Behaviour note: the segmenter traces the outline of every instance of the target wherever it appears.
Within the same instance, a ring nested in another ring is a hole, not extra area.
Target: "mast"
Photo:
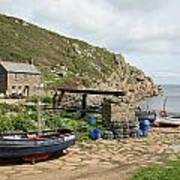
[[[42,127],[41,116],[41,106],[40,97],[38,96],[37,110],[37,114],[38,126],[38,133],[39,135],[42,131]]]
[[[41,99],[40,101],[41,93],[42,91],[44,86],[42,85],[44,84],[39,84],[41,85],[37,86],[38,96],[37,109],[37,113],[38,127],[38,134],[41,134],[42,130],[42,125],[41,110]]]
[[[168,98],[169,97],[166,97],[163,104],[163,111],[166,112],[166,106]]]

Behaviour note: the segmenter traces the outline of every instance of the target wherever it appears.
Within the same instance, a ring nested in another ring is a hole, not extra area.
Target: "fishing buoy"
[[[144,137],[147,137],[150,129],[150,124],[149,120],[142,120],[141,122],[140,120],[140,125],[139,126],[141,127],[139,127],[142,133],[143,138]]]
[[[89,117],[87,120],[88,124],[91,125],[96,125],[97,121],[95,117]]]
[[[96,140],[101,138],[102,136],[101,131],[98,129],[94,129],[90,131],[90,135],[91,139]]]

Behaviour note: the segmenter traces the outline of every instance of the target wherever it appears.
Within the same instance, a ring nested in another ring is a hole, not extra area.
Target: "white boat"
[[[166,106],[168,98],[169,97],[166,97],[163,104],[163,111],[162,109],[156,117],[156,120],[154,121],[154,125],[160,127],[179,127],[180,125],[180,114],[168,113],[166,110]]]
[[[160,117],[157,117],[154,123],[156,126],[163,126],[164,128],[164,126],[168,127],[166,126],[171,127],[176,127],[180,126],[180,116],[173,115],[169,115],[165,117],[158,116]]]

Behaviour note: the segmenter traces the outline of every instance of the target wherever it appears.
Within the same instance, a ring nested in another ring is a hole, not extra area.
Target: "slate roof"
[[[4,61],[0,61],[0,64],[7,72],[12,73],[20,73],[35,74],[41,74],[41,73],[33,64],[23,63],[17,63]]]

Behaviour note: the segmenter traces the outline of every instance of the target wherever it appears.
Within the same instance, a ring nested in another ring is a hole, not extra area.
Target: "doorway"
[[[29,97],[29,88],[30,90],[29,86],[25,86],[24,91],[24,95],[27,97]]]

